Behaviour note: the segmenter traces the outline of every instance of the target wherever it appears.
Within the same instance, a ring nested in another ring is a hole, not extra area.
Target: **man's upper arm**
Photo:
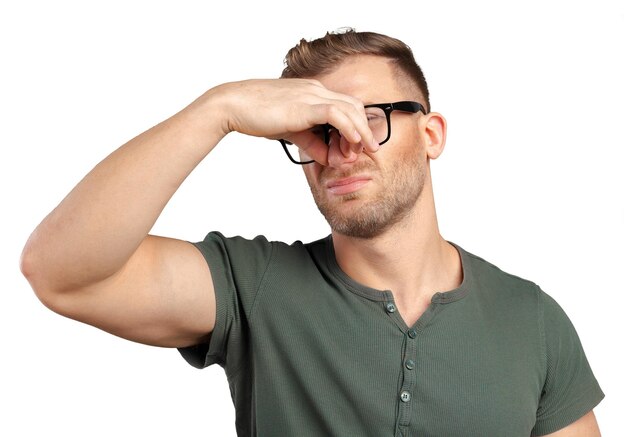
[[[544,436],[545,437],[599,437],[601,436],[599,428],[593,411],[591,411],[573,423],[558,431]]]
[[[573,324],[558,303],[545,293],[540,292],[541,310],[540,322],[543,334],[546,372],[545,379],[537,411],[537,419],[532,435],[536,436],[559,432],[579,422],[583,418],[587,418],[580,423],[587,424],[589,419],[587,416],[598,404],[603,399],[604,395],[593,373]]]
[[[165,347],[183,347],[199,343],[208,338],[215,324],[215,297],[210,271],[201,253],[189,242],[149,235],[121,270],[106,280],[82,289],[65,293],[55,298],[52,309],[66,316],[94,326],[116,335],[136,342]]]

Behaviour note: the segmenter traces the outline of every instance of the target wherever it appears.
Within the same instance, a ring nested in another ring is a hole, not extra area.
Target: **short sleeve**
[[[543,339],[546,375],[543,389],[540,397],[536,423],[531,436],[540,436],[554,432],[576,421],[590,411],[603,399],[604,395],[590,367],[579,338],[571,321],[557,302],[545,293],[540,290],[540,302],[539,321]]]
[[[188,363],[197,368],[203,368],[216,363],[225,368],[227,375],[237,370],[246,356],[249,345],[248,322],[255,298],[272,255],[272,244],[261,236],[251,240],[240,237],[227,238],[216,231],[208,234],[202,242],[194,243],[206,260],[211,273],[216,299],[216,323],[208,343],[178,349]]]

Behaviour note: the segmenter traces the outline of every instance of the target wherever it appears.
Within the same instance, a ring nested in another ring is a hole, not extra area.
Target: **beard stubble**
[[[418,155],[415,151],[408,156],[403,156],[394,167],[389,169],[379,168],[372,162],[357,163],[347,172],[331,174],[328,167],[324,169],[320,175],[320,182],[317,186],[309,182],[310,188],[317,207],[326,219],[333,231],[349,237],[364,239],[370,239],[380,235],[406,217],[414,208],[423,190],[425,178],[424,164],[419,161]],[[379,185],[377,192],[368,197],[358,191],[334,198],[329,198],[326,191],[326,182],[331,176],[335,178],[343,178],[358,174],[364,171],[373,174]]]

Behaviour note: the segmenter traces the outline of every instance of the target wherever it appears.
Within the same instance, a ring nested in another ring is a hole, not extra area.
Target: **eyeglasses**
[[[370,104],[364,106],[365,111],[369,127],[373,134],[376,142],[381,145],[388,141],[391,135],[391,118],[390,116],[393,111],[399,111],[411,113],[421,112],[427,114],[424,108],[420,103],[413,101],[402,101],[393,103]],[[288,141],[283,139],[278,139],[291,162],[301,165],[308,164],[314,162],[308,155],[295,145]],[[328,146],[329,144],[331,133],[338,130],[330,124],[325,124],[312,127],[311,131]]]

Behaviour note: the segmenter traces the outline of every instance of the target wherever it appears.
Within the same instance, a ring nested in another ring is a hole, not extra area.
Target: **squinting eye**
[[[366,116],[369,122],[370,121],[374,121],[379,120],[386,119],[386,115],[384,111],[380,108],[374,107],[370,107],[372,108],[366,108]]]

